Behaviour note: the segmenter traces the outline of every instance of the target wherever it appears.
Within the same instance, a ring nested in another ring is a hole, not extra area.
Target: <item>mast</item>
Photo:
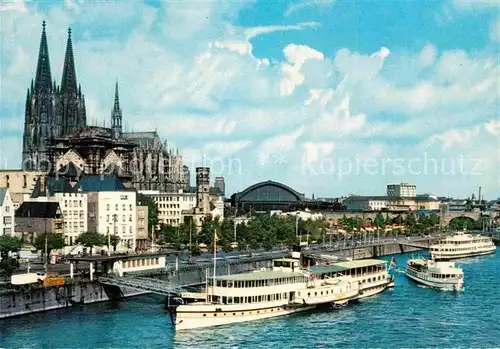
[[[192,217],[189,224],[189,258],[193,257],[192,256],[192,245],[191,247],[192,243]]]
[[[235,244],[237,240],[236,237],[237,228],[236,224],[236,220],[234,218],[233,222],[234,230],[234,240]]]
[[[216,252],[217,236],[216,229],[214,229],[214,245],[213,264],[213,276],[212,295],[212,302],[214,299],[214,292],[216,281]]]

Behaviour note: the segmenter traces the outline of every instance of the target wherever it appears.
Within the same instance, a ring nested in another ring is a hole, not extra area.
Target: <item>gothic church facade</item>
[[[115,97],[111,115],[111,128],[87,126],[84,94],[77,80],[71,33],[69,28],[61,82],[60,87],[52,80],[45,21],[43,25],[38,58],[35,81],[32,82],[27,94],[23,146],[23,169],[44,171],[52,175],[59,174],[64,175],[69,168],[72,175],[84,175],[109,174],[110,170],[122,174],[138,190],[153,190],[168,191],[177,190],[189,184],[189,170],[183,163],[183,159],[179,152],[168,148],[166,142],[161,142],[157,132],[122,132],[122,111],[120,107],[117,82],[115,86]]]

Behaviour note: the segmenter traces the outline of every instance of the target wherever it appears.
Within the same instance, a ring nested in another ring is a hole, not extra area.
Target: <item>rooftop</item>
[[[45,218],[55,218],[59,212],[59,204],[56,202],[36,202],[25,201],[21,205],[15,212],[15,217],[22,217]]]
[[[114,254],[110,256],[104,255],[82,256],[67,256],[67,260],[78,262],[80,261],[83,262],[104,261],[109,260],[126,260],[142,258],[151,257],[164,257],[167,253],[161,252],[159,253],[154,253],[132,254],[133,253],[127,254]]]
[[[6,196],[8,189],[6,188],[0,188],[0,206],[4,205],[3,204],[4,199]]]
[[[373,266],[387,263],[387,261],[383,260],[369,259],[365,259],[363,260],[359,260],[349,261],[345,262],[335,263],[336,266],[343,267],[346,269],[351,269],[355,268]]]
[[[241,281],[246,281],[265,280],[283,278],[300,277],[304,277],[304,275],[300,273],[294,272],[269,271],[268,271],[260,271],[256,272],[252,272],[232,275],[217,276],[216,279],[218,280]]]
[[[323,265],[320,265],[316,266],[310,267],[309,271],[314,274],[324,274],[333,272],[337,272],[346,270],[347,268],[337,265],[329,265],[327,266]]]

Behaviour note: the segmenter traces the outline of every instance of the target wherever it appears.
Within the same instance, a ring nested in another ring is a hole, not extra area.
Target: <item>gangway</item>
[[[421,249],[429,249],[429,244],[421,244],[413,242],[399,241],[398,240],[399,245],[404,246],[406,246]]]
[[[142,277],[103,277],[98,279],[99,282],[106,285],[118,286],[119,287],[124,286],[161,295],[168,296],[174,294],[178,294],[184,290],[180,286],[175,285],[168,281],[157,279]]]

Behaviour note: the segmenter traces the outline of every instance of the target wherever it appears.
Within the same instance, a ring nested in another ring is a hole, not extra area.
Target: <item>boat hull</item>
[[[245,322],[253,321],[282,316],[314,309],[316,307],[307,305],[299,306],[278,305],[266,307],[250,309],[246,308],[228,307],[219,311],[215,311],[216,307],[212,307],[213,311],[206,309],[206,311],[185,311],[177,312],[175,320],[175,327],[176,331],[180,331],[193,329],[219,326]]]
[[[426,280],[416,276],[410,274],[405,271],[405,275],[409,278],[416,282],[433,288],[445,290],[454,291],[462,289],[462,285],[459,285],[458,280],[456,280],[452,282],[441,282],[430,280]]]
[[[361,299],[374,296],[386,290],[387,288],[394,287],[394,283],[392,279],[386,279],[388,280],[382,282],[376,283],[367,287],[363,287],[361,293],[356,297],[353,299]]]
[[[480,256],[487,255],[495,253],[496,249],[497,248],[492,248],[494,249],[486,250],[487,251],[470,252],[459,254],[451,254],[447,255],[431,253],[431,256],[434,260],[439,261],[445,261],[459,259],[475,257]]]

